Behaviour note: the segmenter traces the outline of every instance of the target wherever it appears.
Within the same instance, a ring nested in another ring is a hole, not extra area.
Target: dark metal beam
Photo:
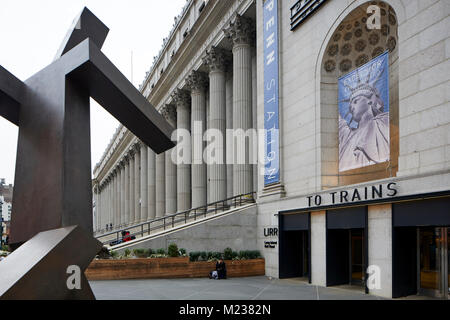
[[[18,79],[4,68],[0,65],[0,116],[6,119],[16,125],[19,125],[19,120],[20,104],[22,100],[22,96],[24,91],[24,86],[23,82]]]

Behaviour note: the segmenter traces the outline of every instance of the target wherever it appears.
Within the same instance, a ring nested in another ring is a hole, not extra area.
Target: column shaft
[[[134,211],[135,211],[133,224],[138,224],[141,220],[141,203],[140,182],[140,176],[141,178],[140,169],[140,150],[137,144],[136,147],[136,151],[134,161],[134,195],[135,193],[134,202]]]
[[[157,200],[156,195],[156,156],[153,150],[147,147],[148,161],[147,165],[148,169],[148,182],[147,186],[148,194],[148,219],[155,219],[157,210],[156,207]],[[164,196],[161,197],[164,199]]]
[[[130,164],[129,159],[127,159],[125,165],[124,185],[125,187],[124,208],[125,212],[124,219],[124,224],[127,225],[129,224],[130,220],[130,174],[129,176],[130,168]]]
[[[190,136],[185,135],[186,131],[190,133],[190,98],[188,92],[181,90],[176,90],[172,96],[176,103],[177,113],[177,128],[179,131],[178,143],[176,150],[178,163],[177,168],[177,211],[180,212],[188,210],[191,208],[191,145]],[[182,141],[186,139],[189,141]]]
[[[252,79],[251,56],[251,48],[249,44],[236,44],[233,49],[233,126],[235,130],[241,129],[245,132],[252,127]],[[253,182],[252,175],[252,166],[249,162],[250,145],[246,142],[244,148],[236,150],[237,156],[241,155],[245,155],[245,164],[234,164],[233,171],[234,195],[238,195],[248,193],[252,191]]]
[[[156,217],[158,218],[164,216],[166,211],[165,206],[166,201],[165,192],[166,188],[165,187],[165,152],[160,154],[156,155]]]
[[[203,152],[205,147],[205,143],[203,140],[203,136],[206,129],[206,96],[205,92],[206,82],[206,76],[199,72],[193,72],[188,78],[188,84],[191,90],[191,144],[192,150],[191,154],[192,158],[191,167],[191,178],[192,200],[192,209],[207,205],[207,167],[203,157]]]
[[[134,161],[135,157],[134,153],[133,153],[130,158],[129,165],[129,186],[130,190],[129,197],[129,211],[130,213],[128,222],[130,223],[128,224],[133,224],[135,219],[135,170]]]
[[[215,130],[219,135],[215,136],[215,146],[214,150],[215,156],[215,161],[210,164],[210,181],[209,185],[210,189],[210,197],[209,202],[213,203],[214,202],[226,199],[226,194],[227,190],[226,181],[225,148],[226,113],[226,106],[225,73],[221,70],[216,70],[211,72],[210,73],[210,128]]]
[[[141,161],[140,165],[141,169],[140,174],[140,185],[141,205],[140,219],[142,223],[143,222],[148,220],[148,147],[144,145],[141,145],[141,155],[140,159]]]
[[[226,80],[226,130],[233,130],[233,83],[232,74],[228,73]],[[227,176],[227,198],[233,197],[233,169],[232,158],[227,158],[228,155],[232,155],[232,139],[226,139],[226,154],[227,164],[226,168]]]

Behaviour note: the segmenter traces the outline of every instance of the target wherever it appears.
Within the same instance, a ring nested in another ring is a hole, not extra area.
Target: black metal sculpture
[[[20,254],[24,255],[20,246],[41,232],[73,226],[77,226],[92,238],[92,198],[90,140],[90,96],[95,100],[134,134],[157,153],[163,152],[173,147],[174,143],[170,139],[173,129],[142,95],[108,59],[100,50],[106,38],[109,29],[85,7],[76,20],[59,50],[54,62],[24,82],[17,79],[4,68],[0,67],[0,116],[19,126],[19,133],[11,227],[10,242],[12,248],[17,250],[8,259]],[[41,245],[53,247],[59,246],[53,238],[40,237]],[[6,271],[0,263],[0,296],[6,292],[2,278]],[[69,250],[79,246],[66,243],[64,247]],[[81,258],[82,264],[94,256]],[[40,279],[34,279],[38,286]],[[84,297],[90,297],[88,292]]]

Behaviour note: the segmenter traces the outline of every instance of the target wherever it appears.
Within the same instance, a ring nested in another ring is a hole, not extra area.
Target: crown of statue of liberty
[[[369,68],[368,74],[364,82],[361,78],[360,71],[363,68],[360,68],[355,71],[357,79],[355,86],[351,86],[343,82],[343,84],[350,92],[349,98],[341,100],[341,102],[350,102],[357,97],[362,95],[366,97],[370,97],[375,94],[378,97],[380,97],[380,93],[376,87],[377,82],[381,79],[381,77],[385,71],[384,66],[380,67],[376,76],[371,80],[373,72],[376,68],[375,69],[373,63]],[[383,108],[383,104],[379,107]]]

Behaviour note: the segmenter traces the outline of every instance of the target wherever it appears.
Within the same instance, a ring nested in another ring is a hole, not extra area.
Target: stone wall
[[[247,250],[257,250],[256,235],[256,226],[257,222],[256,215],[256,205],[246,209],[212,219],[202,223],[165,234],[161,236],[137,243],[117,250],[120,254],[126,249],[146,249],[150,248],[154,250],[161,248],[167,249],[170,243],[176,243],[178,247],[186,249],[188,253],[194,251],[214,251],[223,252],[224,248],[231,247],[234,251]]]

